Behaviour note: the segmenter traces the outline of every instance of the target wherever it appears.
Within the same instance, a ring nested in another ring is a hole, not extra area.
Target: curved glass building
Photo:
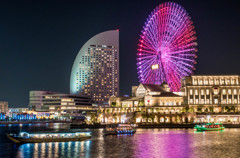
[[[110,31],[106,31],[98,34],[93,37],[86,42],[80,50],[74,62],[72,69],[70,83],[70,94],[79,94],[91,97],[93,101],[99,105],[109,104],[108,103],[110,96],[119,96],[119,30],[111,30]]]

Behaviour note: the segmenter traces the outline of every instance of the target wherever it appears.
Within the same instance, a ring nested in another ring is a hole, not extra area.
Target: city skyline
[[[1,63],[1,87],[0,96],[2,101],[9,101],[9,106],[16,105],[28,105],[28,95],[30,90],[45,90],[56,91],[64,93],[69,93],[69,85],[72,63],[78,52],[85,42],[94,35],[112,29],[119,29],[120,33],[120,94],[131,94],[130,87],[138,84],[136,65],[136,56],[138,40],[145,20],[153,9],[163,1],[143,1],[139,3],[135,1],[128,2],[122,1],[118,3],[110,1],[103,1],[102,3],[92,2],[65,5],[63,2],[58,2],[56,8],[54,2],[49,3],[45,1],[28,3],[22,1],[13,3],[9,2],[1,2],[1,12],[3,16],[2,24],[0,28],[1,35],[0,40],[2,62]],[[195,26],[198,38],[199,50],[195,74],[239,74],[238,67],[240,64],[238,62],[238,47],[240,31],[239,30],[240,21],[239,3],[232,1],[213,1],[209,2],[195,1],[175,1],[186,9],[191,16]]]

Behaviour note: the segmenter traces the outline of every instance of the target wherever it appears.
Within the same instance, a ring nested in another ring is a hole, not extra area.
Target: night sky
[[[142,28],[147,17],[156,6],[165,1],[157,0],[122,0],[118,1],[114,0],[57,1],[34,0],[30,1],[23,0],[9,1],[1,0],[0,5],[0,72],[1,76],[0,81],[0,101],[9,101],[9,107],[28,107],[29,90],[47,90],[65,93],[69,93],[69,86],[71,69],[75,58],[84,43],[93,36],[101,32],[114,29],[120,29],[120,89],[121,95],[126,94],[131,94],[131,86],[138,85],[138,81],[136,67],[136,53],[139,36]],[[191,17],[196,28],[198,47],[198,56],[195,74],[239,74],[240,64],[240,5],[238,1],[228,0],[223,1],[219,0],[179,0],[174,1],[182,5],[187,11]]]

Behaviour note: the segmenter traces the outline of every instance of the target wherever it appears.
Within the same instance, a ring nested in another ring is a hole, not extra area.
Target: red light
[[[119,29],[116,30],[119,31]]]

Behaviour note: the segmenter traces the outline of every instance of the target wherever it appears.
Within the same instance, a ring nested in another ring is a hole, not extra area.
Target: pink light
[[[197,52],[196,45],[196,33],[194,29],[193,22],[189,19],[191,19],[185,9],[181,6],[173,2],[165,3],[160,5],[152,12],[147,20],[140,36],[137,55],[139,60],[142,61],[137,64],[139,72],[138,71],[139,78],[142,83],[151,84],[160,84],[166,81],[169,85],[171,91],[180,91],[181,85],[180,80],[184,77],[192,74],[194,69],[196,68],[192,66],[197,63],[193,58],[198,56],[194,54]],[[160,68],[154,71],[154,75],[151,69],[151,65],[158,64]],[[159,54],[159,58],[155,56]]]

